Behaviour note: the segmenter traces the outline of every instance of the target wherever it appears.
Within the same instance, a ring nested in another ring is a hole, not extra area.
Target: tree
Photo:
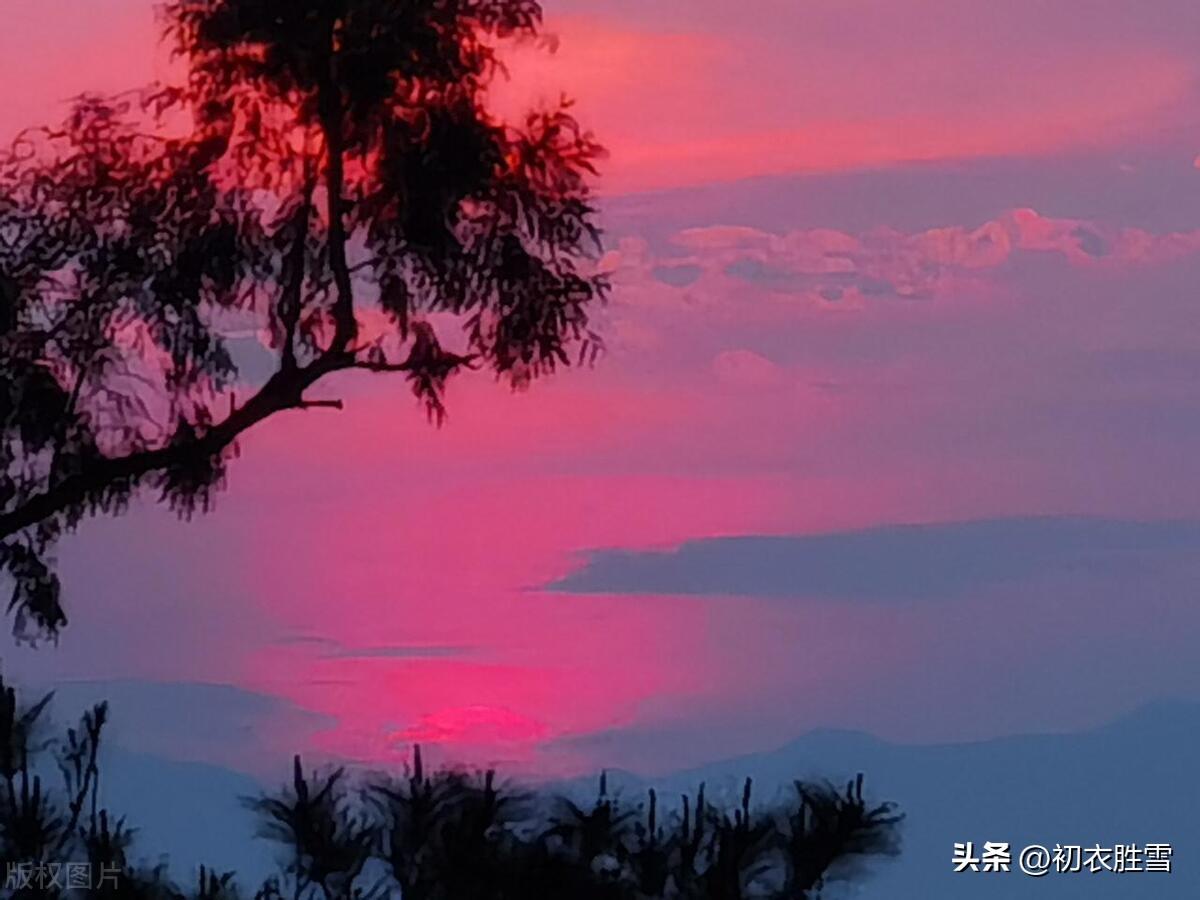
[[[25,131],[0,162],[0,566],[16,581],[11,603],[19,635],[53,634],[66,622],[51,553],[60,536],[94,513],[122,511],[139,489],[151,489],[183,516],[208,509],[242,433],[282,411],[341,405],[309,391],[336,371],[398,373],[435,422],[443,420],[445,383],[464,368],[486,369],[517,388],[562,366],[593,359],[600,344],[588,322],[609,286],[594,264],[599,245],[590,185],[600,148],[571,116],[569,104],[530,113],[516,124],[498,119],[486,106],[488,87],[499,74],[498,43],[537,35],[542,11],[534,0],[171,0],[161,10],[164,35],[186,66],[186,81],[114,97],[83,96],[61,127]],[[274,363],[270,376],[253,383],[231,352],[231,335],[263,333]]]
[[[862,878],[866,861],[897,853],[902,816],[893,803],[867,804],[861,774],[842,791],[826,784],[797,782],[795,795],[766,807],[751,806],[751,781],[745,781],[739,805],[731,811],[705,802],[702,784],[693,805],[685,794],[680,812],[660,817],[656,791],[649,790],[647,803],[623,808],[602,774],[595,802],[589,807],[540,791],[519,791],[497,783],[495,772],[424,771],[417,748],[409,777],[376,776],[354,787],[343,769],[306,776],[296,758],[292,786],[249,802],[263,824],[262,834],[285,848],[285,869],[258,895],[267,899],[338,900],[400,896],[414,900],[745,900],[816,900],[830,881]]]
[[[861,775],[843,791],[826,784],[797,783],[795,796],[752,808],[749,780],[732,812],[706,800],[702,784],[694,801],[685,794],[680,810],[661,813],[653,789],[646,803],[623,806],[601,775],[599,791],[590,807],[539,790],[520,790],[498,780],[495,771],[425,770],[417,747],[410,770],[403,776],[336,769],[308,773],[295,756],[289,783],[280,790],[243,800],[258,820],[260,835],[285,852],[275,858],[276,870],[252,895],[263,900],[364,900],[398,896],[418,900],[554,900],[565,897],[599,900],[801,900],[819,897],[826,880],[862,877],[864,861],[897,853],[901,815],[891,803],[864,802]],[[244,896],[235,873],[201,868],[188,888],[174,883],[164,861],[150,868],[137,862],[138,831],[109,809],[102,794],[107,704],[87,710],[77,727],[60,729],[48,722],[49,695],[29,705],[0,678],[0,858],[5,896],[21,900],[235,900]]]

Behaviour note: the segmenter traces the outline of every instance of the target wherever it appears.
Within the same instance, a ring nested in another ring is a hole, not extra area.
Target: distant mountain
[[[1200,703],[1158,703],[1103,728],[1079,734],[1023,736],[972,743],[937,745],[898,745],[853,732],[813,732],[775,751],[736,758],[651,780],[626,773],[610,774],[610,782],[633,802],[647,786],[658,786],[661,795],[688,791],[704,780],[712,792],[733,796],[746,776],[755,778],[755,793],[764,800],[799,777],[845,779],[865,771],[867,788],[876,798],[896,800],[907,814],[901,857],[875,865],[874,876],[830,895],[876,900],[948,900],[1038,897],[1060,900],[1200,898]],[[1095,845],[1169,843],[1174,847],[1173,873],[1050,874],[1038,879],[1018,873],[952,873],[954,842],[1008,841],[1016,851],[1027,844]],[[572,792],[594,790],[595,780],[574,783]]]
[[[1059,900],[1168,900],[1200,897],[1200,703],[1169,702],[1151,706],[1102,728],[1079,734],[1025,736],[962,744],[906,745],[888,743],[860,733],[827,731],[813,732],[777,750],[723,761],[651,780],[631,773],[610,773],[610,785],[630,803],[638,802],[646,786],[657,786],[667,807],[671,797],[706,781],[711,796],[736,793],[744,776],[754,777],[756,796],[765,800],[798,777],[843,779],[865,771],[870,793],[899,802],[907,814],[902,856],[875,864],[873,877],[829,893],[831,898],[942,900],[1032,898]],[[187,877],[200,862],[238,871],[243,886],[255,886],[270,868],[272,847],[253,837],[254,825],[237,800],[261,787],[254,779],[219,767],[132,753],[110,744],[106,763],[104,792],[109,803],[140,828],[138,856],[149,859],[168,852],[176,876]],[[1175,850],[1173,874],[1050,874],[1038,880],[1021,874],[952,873],[951,861],[954,842],[1008,841],[1017,849],[1025,844],[1170,843]],[[596,788],[594,777],[566,783],[563,790],[586,797]]]
[[[191,883],[200,864],[221,871],[237,871],[240,885],[255,889],[273,869],[271,845],[255,836],[256,825],[251,815],[243,808],[239,798],[258,794],[264,787],[251,777],[219,767],[200,763],[174,761],[155,756],[131,752],[111,744],[103,750],[102,793],[106,804],[116,813],[127,817],[128,824],[137,830],[133,859],[152,864],[166,856],[172,876],[182,883]]]

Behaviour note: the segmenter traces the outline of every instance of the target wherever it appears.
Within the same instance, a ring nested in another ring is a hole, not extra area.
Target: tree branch
[[[302,400],[298,403],[296,408],[302,409],[327,408],[341,410],[345,407],[341,399],[333,399],[331,400]]]
[[[76,472],[0,514],[0,538],[4,538],[88,501],[106,487],[128,481],[136,482],[148,475],[197,458],[218,455],[231,445],[241,434],[277,412],[304,407],[303,392],[331,372],[354,367],[353,359],[327,355],[304,367],[278,371],[243,405],[235,409],[222,421],[187,443],[171,444],[118,457],[105,457],[89,460]]]
[[[352,368],[379,373],[412,372],[421,368],[422,366],[409,360],[400,363],[378,362],[366,360],[359,360],[352,363]],[[478,358],[478,354],[461,355],[449,353],[441,353],[438,362],[448,371],[459,368],[474,368],[474,363]]]
[[[336,37],[338,24],[335,19],[330,25],[330,44],[328,64],[318,88],[319,117],[325,141],[326,157],[325,181],[328,219],[328,254],[336,291],[333,313],[335,331],[330,351],[336,354],[343,354],[356,337],[357,327],[355,319],[351,276],[346,257],[347,235],[344,216],[344,176],[343,104],[334,70],[337,56]]]
[[[358,360],[349,354],[328,352],[306,366],[279,370],[242,406],[231,405],[230,413],[225,419],[187,443],[172,444],[119,457],[104,457],[88,461],[75,473],[0,514],[0,538],[4,538],[81,504],[107,487],[126,481],[137,481],[151,474],[200,457],[211,457],[222,453],[242,434],[275,413],[290,409],[343,408],[342,400],[305,400],[302,394],[327,375],[337,371],[355,369],[379,373],[414,372],[422,366],[411,361],[394,363]],[[448,372],[461,367],[471,368],[476,356],[445,353],[440,362]]]
[[[316,180],[310,175],[306,180],[302,205],[296,213],[293,241],[285,263],[285,283],[280,300],[280,319],[283,326],[282,368],[286,370],[296,368],[294,338],[300,315],[300,299],[305,276],[306,245],[312,208],[312,196]]]

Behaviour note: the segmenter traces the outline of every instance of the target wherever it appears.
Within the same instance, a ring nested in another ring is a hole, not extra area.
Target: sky
[[[896,743],[928,743],[1090,729],[1164,698],[1200,699],[1200,328],[1200,14],[1191,0],[1008,0],[755,0],[734,14],[727,0],[547,0],[549,41],[513,50],[497,107],[565,90],[609,151],[599,188],[614,294],[600,321],[609,349],[594,369],[565,373],[516,395],[482,377],[452,383],[447,425],[430,428],[400,382],[351,378],[321,388],[347,407],[281,416],[247,436],[215,513],[184,524],[147,501],[122,518],[90,521],[59,551],[71,624],[56,647],[3,649],[6,672],[115,699],[115,722],[140,750],[252,772],[275,771],[294,750],[373,763],[403,760],[414,741],[450,757],[563,774],[609,765],[653,773],[779,746],[815,728],[856,728]],[[53,119],[70,95],[130,87],[172,70],[154,46],[152,6],[144,0],[13,0],[0,38],[1,131]]]

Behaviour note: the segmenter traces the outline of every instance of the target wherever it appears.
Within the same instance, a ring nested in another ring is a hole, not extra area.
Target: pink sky
[[[1200,514],[1200,350],[1195,287],[1200,270],[1200,61],[1193,4],[1161,0],[1152,19],[1142,3],[951,0],[764,0],[742,17],[717,0],[548,3],[557,52],[520,48],[500,103],[565,86],[611,151],[603,184],[615,294],[603,321],[611,350],[594,371],[575,372],[515,396],[479,378],[452,385],[449,424],[439,432],[425,425],[402,384],[376,379],[328,386],[348,407],[283,417],[249,437],[216,514],[185,526],[146,505],[123,520],[91,522],[61,551],[73,624],[57,651],[15,651],[10,665],[31,677],[221,682],[280,699],[266,739],[199,753],[250,769],[303,743],[324,752],[374,760],[396,758],[412,740],[447,744],[453,754],[569,769],[605,763],[652,768],[771,746],[815,726],[859,727],[906,741],[963,738],[1096,723],[1165,692],[1200,696],[1193,564],[1170,556],[1138,583],[1079,572],[981,588],[953,601],[888,605],[801,594],[791,598],[555,593],[544,586],[581,566],[592,548],[662,549],[707,536],[809,534],[894,523],[1082,513],[1132,519],[1193,518]],[[54,116],[55,102],[86,89],[118,89],[167,70],[146,45],[152,19],[143,0],[15,1],[17,24],[0,34],[1,128]],[[621,732],[694,736],[659,757],[619,743]],[[918,203],[925,225],[897,226]],[[198,753],[165,736],[162,753]],[[602,757],[587,741],[612,732]]]

